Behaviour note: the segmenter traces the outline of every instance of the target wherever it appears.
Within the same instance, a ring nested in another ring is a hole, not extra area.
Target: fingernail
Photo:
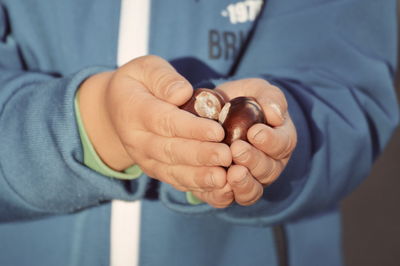
[[[214,187],[215,185],[214,177],[212,173],[211,175],[208,176],[206,180],[206,184],[210,186],[210,187]]]
[[[169,85],[166,89],[165,94],[167,97],[168,98],[172,96],[173,94],[182,89],[185,85],[185,81],[178,81]]]
[[[273,109],[277,115],[278,115],[281,120],[284,120],[283,113],[280,106],[279,105],[275,103],[271,103],[270,105],[271,109]]]
[[[264,130],[259,130],[254,136],[254,138],[253,136],[255,142],[261,144],[265,139],[265,135],[263,131]]]

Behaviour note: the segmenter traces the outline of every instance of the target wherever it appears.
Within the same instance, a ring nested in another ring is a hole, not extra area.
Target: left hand
[[[279,88],[270,84],[266,80],[256,78],[252,78],[222,83],[217,89],[226,96],[228,100],[241,96],[254,97],[261,106],[264,112],[268,124],[255,124],[248,131],[247,136],[249,143],[239,140],[230,145],[234,164],[228,169],[227,180],[233,192],[235,201],[239,204],[245,206],[252,205],[260,199],[264,191],[264,187],[268,186],[274,182],[280,175],[286,166],[297,143],[297,138],[296,129],[289,115],[287,103],[284,95]]]

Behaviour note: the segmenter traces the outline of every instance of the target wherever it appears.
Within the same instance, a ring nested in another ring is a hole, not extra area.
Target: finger
[[[233,165],[228,169],[227,178],[228,182],[231,186],[234,194],[235,201],[239,204],[244,206],[248,206],[253,204],[259,200],[263,194],[264,189],[262,185],[250,174],[246,167],[238,165]]]
[[[128,97],[132,98],[119,101],[126,103],[120,109],[119,113],[115,115],[129,127],[119,126],[127,129],[126,136],[130,132],[136,129],[150,131],[160,136],[185,138],[192,139],[196,139],[202,141],[214,141],[218,142],[222,140],[224,136],[224,131],[221,125],[215,121],[208,119],[198,117],[173,105],[159,99],[150,94],[147,89],[143,87],[140,83],[133,81],[120,82],[119,87],[122,92],[119,98]]]
[[[129,136],[130,132],[138,129],[149,131],[161,136],[176,137],[195,139],[202,141],[214,141],[218,142],[222,140],[224,136],[224,131],[221,125],[215,121],[208,119],[197,117],[190,113],[180,109],[178,107],[154,97],[142,84],[137,81],[124,78],[126,79],[112,79],[112,87],[119,88],[116,90],[110,90],[108,95],[110,112],[115,112],[113,116],[119,118],[114,122],[119,124],[116,127],[123,129],[118,132],[125,137]]]
[[[281,125],[284,121],[287,111],[288,107],[286,99],[282,91],[277,87],[272,85],[265,80],[257,78],[252,78],[248,79],[245,79],[227,82],[222,84],[218,86],[217,90],[224,94],[228,99],[232,99],[241,96],[254,97],[261,106],[264,112],[268,124],[273,126],[277,126]]]
[[[171,137],[177,137],[190,139],[194,139],[202,141],[216,141],[218,142],[222,140],[224,136],[224,132],[222,126],[215,121],[208,119],[197,117],[185,111],[179,109],[173,106],[166,106],[161,103],[152,105],[147,108],[147,115],[142,115],[142,123],[148,130],[162,136]]]
[[[287,158],[291,154],[295,147],[297,143],[297,136],[295,128],[291,120],[288,118],[282,126],[273,128],[263,124],[258,124],[254,125],[248,130],[247,135],[249,142],[262,151],[268,155],[276,159],[282,159]]]
[[[233,201],[234,200],[234,196],[231,188],[229,184],[226,184],[222,189],[212,190],[214,191],[198,192],[192,192],[196,197],[214,207],[215,208],[225,208],[229,206]]]
[[[131,136],[132,140],[131,143],[125,143],[125,145],[130,147],[135,151],[142,153],[149,157],[167,164],[174,164],[196,166],[229,166],[232,161],[231,149],[224,143],[204,142],[180,138],[174,138],[164,137],[143,131],[136,131]]]
[[[177,72],[171,64],[162,58],[154,55],[149,55],[134,59],[120,68],[124,73],[128,74],[131,78],[140,82],[155,96],[160,99],[168,102],[177,106],[184,104],[192,95],[193,91],[193,88],[189,82],[181,75]]]
[[[269,185],[274,182],[283,170],[287,162],[287,160],[278,161],[268,156],[248,143],[240,140],[233,142],[231,148],[234,163],[246,167],[250,171],[251,175],[255,177],[263,186]]]
[[[154,160],[148,160],[140,165],[143,171],[150,176],[169,184],[182,191],[208,191],[224,187],[226,183],[226,173],[224,169],[220,167],[197,167],[181,165],[170,165]]]

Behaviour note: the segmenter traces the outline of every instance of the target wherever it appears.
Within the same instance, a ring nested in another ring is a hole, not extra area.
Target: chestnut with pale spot
[[[217,91],[209,89],[202,88],[196,90],[190,100],[180,107],[180,108],[201,117],[216,120],[218,120],[220,112],[225,103],[224,97],[217,92]]]

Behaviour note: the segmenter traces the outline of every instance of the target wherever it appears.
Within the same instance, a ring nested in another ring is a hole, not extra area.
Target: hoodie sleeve
[[[144,176],[136,181],[127,181],[114,179],[100,174],[86,167],[84,163],[82,147],[74,110],[74,101],[77,88],[88,76],[106,69],[99,67],[87,68],[67,77],[61,77],[51,74],[32,72],[27,72],[19,55],[18,46],[11,35],[5,10],[0,3],[0,222],[30,219],[48,215],[70,213],[113,199],[133,200],[141,197],[144,193],[147,180]]]
[[[183,213],[202,214],[213,214],[234,223],[254,225],[270,225],[313,214],[335,206],[367,176],[374,160],[385,146],[398,122],[398,109],[393,84],[397,56],[396,27],[396,1],[354,0],[343,1],[339,0],[328,1],[324,0],[289,1],[269,0],[259,18],[258,24],[234,75],[228,79],[238,79],[248,77],[258,77],[266,79],[280,88],[286,96],[289,104],[289,111],[298,131],[298,144],[286,169],[272,186],[265,189],[263,197],[254,205],[247,207],[234,205],[223,210],[214,209],[206,204],[193,205],[188,204],[184,193],[178,192],[168,185],[162,184],[161,199],[170,208]],[[226,80],[217,80],[217,84]]]

